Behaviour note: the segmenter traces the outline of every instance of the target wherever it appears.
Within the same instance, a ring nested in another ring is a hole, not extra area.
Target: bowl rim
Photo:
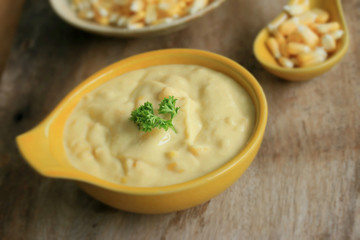
[[[114,26],[108,25],[103,25],[93,22],[82,19],[76,16],[75,12],[70,8],[69,0],[49,0],[51,6],[55,13],[62,19],[69,24],[86,31],[99,34],[106,35],[125,37],[133,37],[156,33],[168,30],[174,28],[178,27],[186,23],[202,16],[208,12],[216,8],[227,0],[214,0],[204,8],[193,14],[186,15],[186,16],[175,19],[171,22],[135,29],[122,28]]]

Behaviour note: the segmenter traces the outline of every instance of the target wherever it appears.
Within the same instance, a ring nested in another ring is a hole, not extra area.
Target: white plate
[[[143,28],[137,29],[130,29],[122,28],[111,26],[106,26],[102,25],[92,22],[84,20],[78,17],[75,13],[70,7],[69,0],[50,0],[51,6],[58,16],[68,23],[82,30],[97,34],[109,36],[124,37],[140,37],[160,35],[166,34],[172,32],[179,30],[183,28],[190,22],[200,17],[221,5],[225,0],[215,0],[203,9],[198,12],[194,14],[183,17],[175,20],[171,22],[152,26],[148,26]]]

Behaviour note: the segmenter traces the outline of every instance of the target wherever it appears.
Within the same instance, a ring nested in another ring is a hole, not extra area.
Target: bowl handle
[[[57,162],[51,152],[48,134],[48,124],[46,120],[34,128],[16,137],[16,142],[19,149],[22,155],[31,166],[37,171],[41,174],[47,176],[52,176],[59,175],[55,173],[62,170],[63,166]]]

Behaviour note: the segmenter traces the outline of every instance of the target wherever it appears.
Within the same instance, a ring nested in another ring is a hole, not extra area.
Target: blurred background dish
[[[176,31],[181,29],[187,26],[187,24],[213,10],[222,4],[226,0],[214,0],[210,2],[207,6],[199,10],[194,13],[177,18],[175,18],[171,21],[166,21],[160,24],[150,26],[146,26],[139,28],[123,28],[115,26],[108,25],[104,25],[78,17],[76,12],[72,7],[71,0],[50,0],[50,4],[58,16],[71,25],[85,31],[101,35],[109,36],[122,37],[142,37],[151,36],[162,35]]]

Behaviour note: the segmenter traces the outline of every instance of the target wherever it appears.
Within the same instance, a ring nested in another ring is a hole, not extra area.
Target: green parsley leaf
[[[151,102],[146,102],[141,106],[134,110],[131,114],[130,120],[134,122],[138,126],[140,130],[146,132],[150,132],[154,128],[164,129],[166,132],[170,127],[176,134],[177,132],[172,122],[173,119],[177,114],[180,108],[175,106],[177,99],[175,99],[173,95],[168,98],[164,98],[159,105],[159,111],[158,109],[159,114],[170,114],[170,119],[168,120],[159,117],[154,114],[153,106]]]
[[[169,98],[164,98],[160,104],[159,105],[159,114],[170,114],[171,116],[171,120],[176,116],[180,107],[175,107],[175,106],[177,99],[174,98],[174,96],[169,96]]]

